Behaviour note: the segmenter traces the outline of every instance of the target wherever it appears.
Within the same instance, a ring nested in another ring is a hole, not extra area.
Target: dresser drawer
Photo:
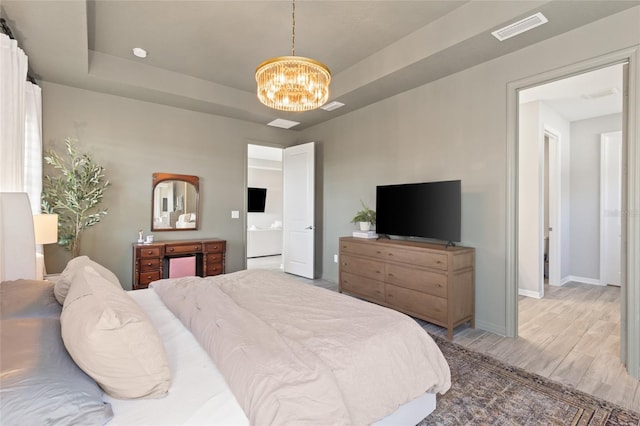
[[[205,251],[209,253],[221,253],[225,251],[225,243],[223,242],[216,242],[214,243],[206,243],[206,249]]]
[[[160,266],[162,260],[159,258],[147,258],[143,259],[140,259],[139,263],[141,272],[148,271],[157,270],[161,267]]]
[[[223,273],[223,267],[221,262],[219,263],[207,263],[207,267],[206,276],[211,276],[218,275]]]
[[[362,258],[345,254],[342,253],[340,263],[340,270],[343,271],[382,281],[384,280],[384,272],[385,264],[375,260]]]
[[[376,300],[382,302],[384,301],[384,283],[358,275],[351,274],[346,272],[341,272],[340,277],[340,288],[341,290],[365,297],[372,300]]]
[[[150,282],[158,280],[161,278],[159,269],[158,271],[140,272],[139,281],[139,286],[143,286],[147,287]]]
[[[366,244],[349,241],[342,241],[340,244],[340,248],[341,252],[348,253],[356,254],[364,256],[377,258],[382,259],[386,259],[388,251],[386,247],[375,245],[377,244]]]
[[[391,261],[399,262],[422,266],[444,270],[448,270],[447,260],[448,258],[446,254],[430,252],[399,249],[390,249],[388,252],[387,259]]]
[[[139,249],[140,257],[143,258],[155,258],[162,257],[163,254],[162,247],[157,246],[155,247],[152,246],[147,248],[148,247],[141,248]]]
[[[214,253],[212,254],[210,253],[206,255],[208,265],[210,262],[211,264],[216,263],[222,263],[223,256],[222,253]]]
[[[429,318],[444,324],[447,322],[447,299],[392,285],[385,284],[385,299],[386,303],[404,311]]]
[[[191,253],[198,252],[202,251],[202,243],[194,243],[192,244],[180,244],[172,245],[166,244],[166,254],[170,255],[173,254]]]
[[[385,282],[397,285],[406,288],[440,297],[447,298],[447,275],[443,273],[435,272],[393,264],[388,264],[386,270],[386,277]]]

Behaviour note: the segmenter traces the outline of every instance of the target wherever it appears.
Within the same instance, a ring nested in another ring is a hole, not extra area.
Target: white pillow
[[[171,374],[165,350],[159,335],[146,315],[124,290],[111,284],[90,267],[84,267],[76,272],[64,304],[61,316],[61,333],[66,349],[79,367],[97,382],[104,391],[113,397],[123,399],[157,397],[166,396],[171,383]]]
[[[88,256],[79,256],[69,261],[61,274],[55,283],[54,292],[55,298],[61,305],[63,304],[75,275],[77,271],[86,266],[90,266],[103,277],[103,278],[121,288],[121,284],[115,274],[103,266],[90,259]]]

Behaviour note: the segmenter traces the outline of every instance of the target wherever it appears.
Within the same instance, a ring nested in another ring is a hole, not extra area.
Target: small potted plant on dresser
[[[369,231],[372,225],[375,225],[376,221],[376,212],[368,207],[361,200],[362,209],[356,213],[351,222],[355,224],[358,224],[361,231]]]

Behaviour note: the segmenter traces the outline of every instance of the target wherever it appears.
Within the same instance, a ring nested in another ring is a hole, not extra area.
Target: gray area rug
[[[510,366],[485,355],[471,351],[461,346],[450,342],[439,336],[432,336],[441,349],[451,368],[452,380],[452,388],[444,395],[437,395],[437,409],[418,426],[437,425],[588,425],[611,425],[640,426],[640,414],[620,407],[582,392],[549,380],[516,367]]]

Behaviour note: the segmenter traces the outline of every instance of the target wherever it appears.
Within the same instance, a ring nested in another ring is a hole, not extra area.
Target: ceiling
[[[568,121],[577,121],[622,112],[623,102],[623,64],[617,64],[527,89],[520,92],[519,100],[521,104],[534,101],[542,101]]]
[[[28,53],[31,73],[40,80],[264,124],[278,118],[301,122],[291,130],[300,130],[429,82],[538,42],[634,6],[640,2],[624,0],[487,1],[421,0],[399,1],[298,0],[296,4],[296,54],[322,61],[332,70],[331,99],[346,103],[344,107],[330,112],[318,110],[301,113],[287,113],[269,109],[256,99],[254,74],[256,66],[267,58],[291,54],[291,5],[290,1],[148,0],[135,1],[129,0],[2,0],[1,9],[20,45]],[[550,22],[504,42],[498,42],[489,32],[539,11],[543,12]],[[146,60],[132,55],[133,47],[141,47],[149,51]]]

